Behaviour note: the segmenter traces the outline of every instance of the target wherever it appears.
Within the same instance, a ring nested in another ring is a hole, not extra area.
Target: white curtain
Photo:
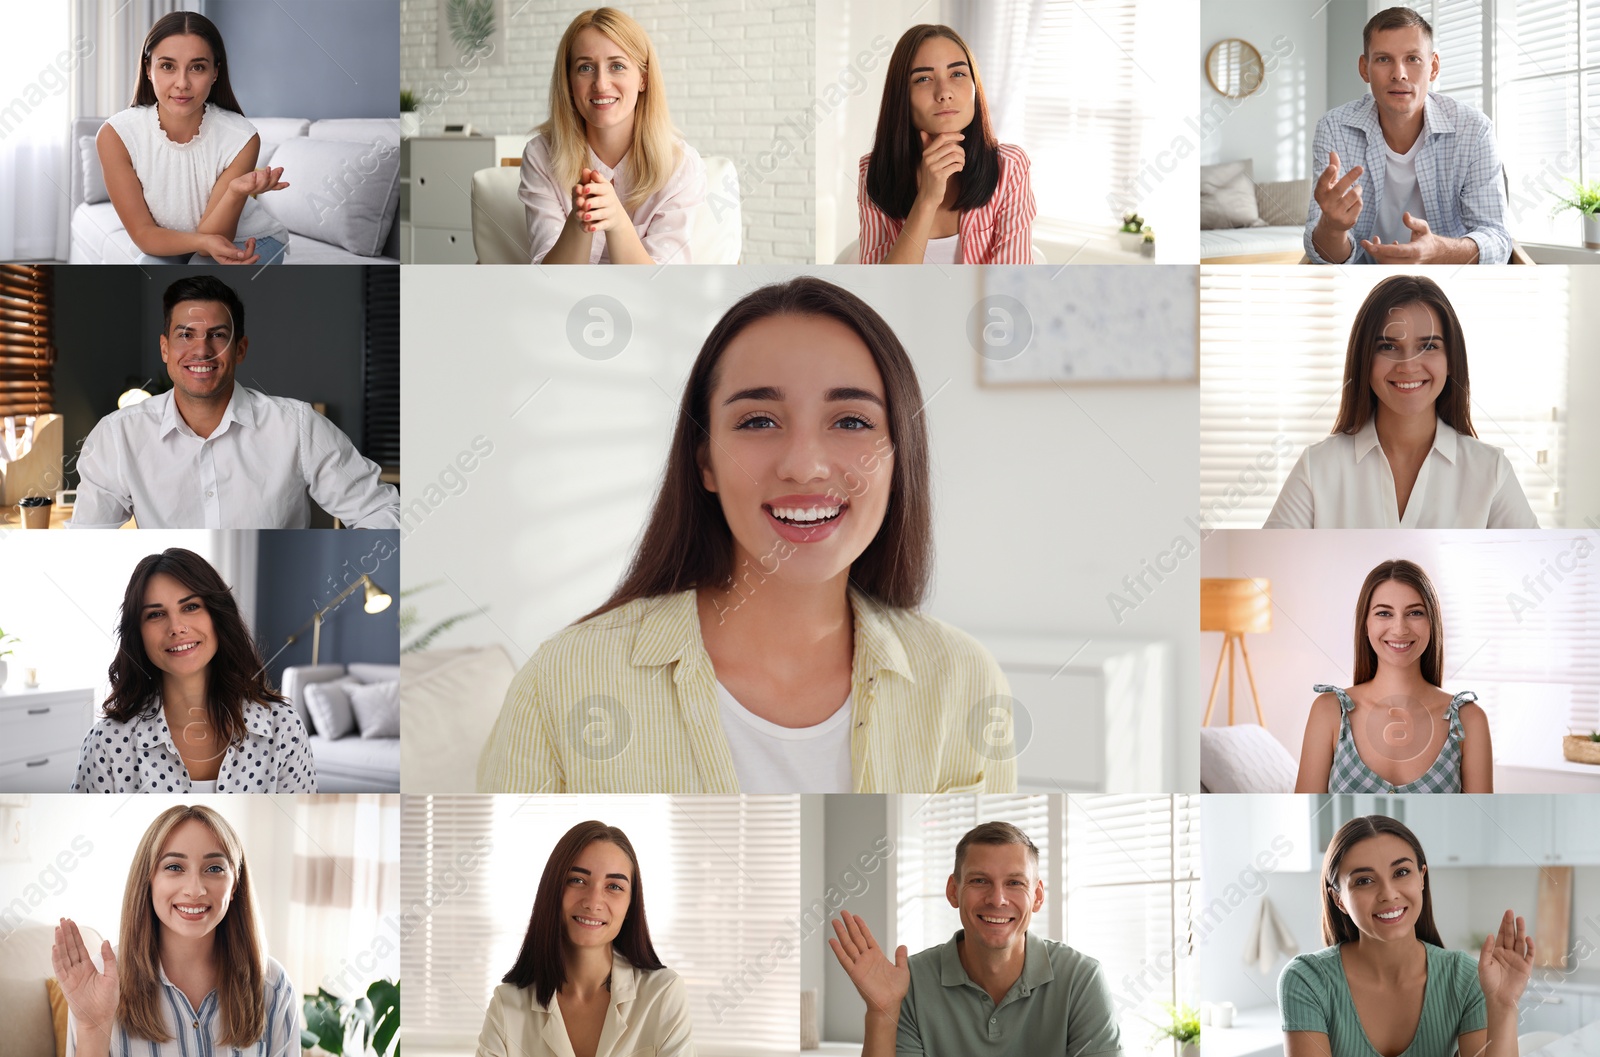
[[[319,986],[348,997],[363,992],[374,978],[399,978],[399,876],[400,798],[373,794],[326,794],[297,797],[293,813],[296,828],[288,914],[288,943],[281,960],[301,995],[314,993]]]
[[[73,0],[71,38],[92,41],[95,49],[79,64],[73,84],[72,117],[105,117],[126,108],[132,100],[138,75],[141,46],[151,26],[160,18],[175,11],[202,11],[203,0]]]
[[[1020,142],[1029,84],[1036,47],[1033,41],[1037,37],[1047,0],[953,0],[948,6],[954,27],[974,53],[996,135],[1002,142]]]
[[[0,32],[0,160],[0,186],[7,190],[0,202],[0,261],[65,259],[66,243],[58,239],[64,231],[59,222],[66,212],[68,176],[66,147],[68,116],[68,92],[71,62],[59,62],[60,55],[69,53],[68,16],[56,3],[15,5],[7,11],[5,32]]]

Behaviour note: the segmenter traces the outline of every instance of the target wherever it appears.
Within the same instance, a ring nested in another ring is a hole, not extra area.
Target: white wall
[[[660,476],[682,383],[704,337],[725,307],[758,284],[795,274],[793,269],[622,270],[608,288],[632,316],[632,342],[614,359],[593,361],[573,353],[565,336],[568,312],[593,289],[588,279],[563,270],[470,269],[419,266],[406,269],[403,312],[405,577],[408,586],[447,577],[447,585],[419,598],[425,622],[483,604],[489,613],[448,632],[436,646],[500,641],[519,665],[542,640],[601,603],[615,584],[642,527]],[[1190,558],[1119,625],[1106,597],[1178,538],[1197,503],[1198,398],[1195,385],[1133,385],[985,389],[977,384],[977,356],[962,336],[984,272],[837,268],[820,273],[866,298],[892,325],[913,357],[927,402],[935,498],[936,582],[927,611],[966,630],[1166,640],[1175,644],[1175,671],[1195,671],[1198,562]],[[1192,732],[1198,721],[1198,697],[1180,674],[1179,788],[1198,788]],[[494,454],[461,482],[450,463],[480,435],[493,444]],[[432,483],[438,508],[415,507]],[[1055,283],[1074,282],[1070,268]]]
[[[1596,334],[1600,334],[1600,270],[1592,267],[1570,267],[1568,271],[1570,287],[1569,320],[1572,353],[1568,362],[1567,411],[1568,426],[1565,491],[1563,506],[1565,527],[1600,529],[1600,461],[1593,456],[1600,451],[1600,358],[1594,355]]]
[[[1312,132],[1318,119],[1328,109],[1327,78],[1327,4],[1320,0],[1209,0],[1201,6],[1201,35],[1196,59],[1199,99],[1199,122],[1206,132],[1201,142],[1202,164],[1254,158],[1254,179],[1262,182],[1309,177]],[[1261,90],[1242,100],[1229,100],[1212,89],[1204,71],[1205,56],[1216,42],[1239,37],[1257,47],[1269,71]]]
[[[657,48],[674,124],[702,156],[729,156],[738,170],[744,227],[743,262],[811,261],[815,225],[813,136],[808,132],[813,98],[811,47],[815,16],[811,0],[701,0],[692,5],[650,0],[622,8],[642,24]],[[439,0],[401,0],[401,86],[418,94],[423,134],[439,134],[447,123],[471,122],[484,134],[524,134],[547,118],[551,68],[559,41],[572,17],[593,5],[579,2],[509,0],[501,5],[507,49],[474,67],[440,65],[438,58]]]

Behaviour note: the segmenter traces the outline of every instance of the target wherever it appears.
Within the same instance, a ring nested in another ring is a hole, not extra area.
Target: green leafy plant
[[[1584,184],[1569,178],[1568,182],[1573,192],[1567,197],[1560,198],[1553,212],[1558,213],[1567,209],[1574,209],[1587,216],[1593,217],[1600,214],[1600,179]]]
[[[1187,1004],[1160,1003],[1167,1014],[1166,1018],[1160,1021],[1145,1019],[1157,1028],[1156,1040],[1171,1038],[1181,1046],[1200,1041],[1201,1025],[1198,1009]]]
[[[402,653],[415,653],[426,649],[435,638],[456,625],[481,615],[485,610],[476,610],[450,616],[433,624],[402,647]],[[402,640],[416,631],[421,620],[417,606],[406,600],[445,582],[436,580],[408,589],[401,589],[400,632]]]
[[[319,988],[316,994],[303,996],[303,1009],[307,1028],[301,1031],[302,1049],[307,1050],[315,1046],[336,1057],[367,1055],[388,1057],[399,1057],[401,1048],[395,1038],[400,1025],[400,986],[398,982],[381,979],[372,983],[365,994],[352,999],[344,999]],[[346,1045],[359,1041],[361,1050],[346,1050]]]
[[[415,93],[409,89],[401,89],[400,94],[399,111],[403,113],[414,112],[417,108],[417,98]]]
[[[495,30],[494,0],[448,0],[447,15],[451,39],[464,57],[470,57],[485,49]]]
[[[1133,211],[1123,213],[1121,232],[1132,234],[1140,234],[1145,228],[1145,220]]]
[[[3,628],[0,628],[0,658],[14,654],[13,650],[3,648],[9,643],[17,643],[21,641],[18,637],[6,633]]]
[[[1153,229],[1147,226],[1143,230],[1143,242],[1147,244],[1154,244],[1155,240],[1155,235]]]

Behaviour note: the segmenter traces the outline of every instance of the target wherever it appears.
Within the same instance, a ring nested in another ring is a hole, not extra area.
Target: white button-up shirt
[[[1393,472],[1378,440],[1374,418],[1354,435],[1335,434],[1306,448],[1291,471],[1266,522],[1264,528],[1539,528],[1537,520],[1503,451],[1437,421],[1435,440],[1416,477],[1403,517],[1399,514]]]
[[[93,793],[193,793],[193,781],[176,747],[158,697],[151,709],[129,721],[119,722],[103,716],[91,729],[82,746],[77,774],[70,792]],[[316,773],[309,737],[293,704],[251,702],[244,709],[245,733],[241,740],[228,746],[221,762],[214,790],[219,793],[316,793]]]
[[[644,1053],[664,1057],[690,1057],[693,1053],[687,991],[681,978],[669,968],[639,972],[621,954],[613,951],[610,999],[595,1053],[596,1057],[635,1057]],[[476,1057],[573,1057],[574,1052],[557,997],[553,995],[548,1006],[540,1005],[533,989],[502,982],[493,993],[477,1046]]]
[[[646,253],[658,264],[691,263],[690,242],[695,211],[707,198],[706,168],[699,154],[683,140],[674,141],[680,153],[679,164],[663,186],[628,213]],[[559,238],[573,206],[572,188],[557,186],[546,139],[541,134],[533,138],[524,150],[519,191],[529,227],[532,263],[541,263]],[[625,204],[632,185],[625,156],[616,170],[601,162],[590,149],[587,164],[613,185],[618,201]],[[592,236],[590,263],[612,263],[604,231]]]
[[[162,991],[160,1005],[163,1024],[170,1037],[164,1044],[130,1037],[120,1023],[113,1026],[110,1057],[196,1057],[211,1054],[227,1054],[233,1057],[301,1057],[299,1026],[300,1003],[291,982],[280,963],[268,956],[265,960],[263,984],[267,1014],[264,1033],[256,1043],[242,1049],[222,1047],[218,1041],[225,1028],[216,991],[209,992],[197,1010],[157,963]],[[69,1011],[67,1057],[76,1057],[76,1018]]]
[[[245,529],[309,527],[308,493],[327,513],[357,528],[399,529],[398,490],[380,480],[380,467],[362,456],[339,429],[303,401],[266,395],[236,383],[221,422],[208,438],[197,435],[179,414],[171,391],[106,416],[90,431],[77,462],[80,482],[70,528],[117,528],[133,515],[141,528]]]

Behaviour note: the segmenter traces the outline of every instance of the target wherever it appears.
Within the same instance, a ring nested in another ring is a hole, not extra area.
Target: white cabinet
[[[56,690],[43,688],[0,693],[0,792],[68,792],[74,777],[83,740],[93,723],[94,691],[90,688]]]
[[[1577,1031],[1592,1018],[1586,1019],[1585,1006],[1595,1001],[1591,996],[1559,987],[1549,987],[1532,980],[1519,1005],[1518,1034],[1549,1031],[1565,1036]]]
[[[402,263],[476,263],[472,239],[471,189],[473,172],[499,164],[495,137],[440,136],[405,138],[401,144],[402,209]]]

